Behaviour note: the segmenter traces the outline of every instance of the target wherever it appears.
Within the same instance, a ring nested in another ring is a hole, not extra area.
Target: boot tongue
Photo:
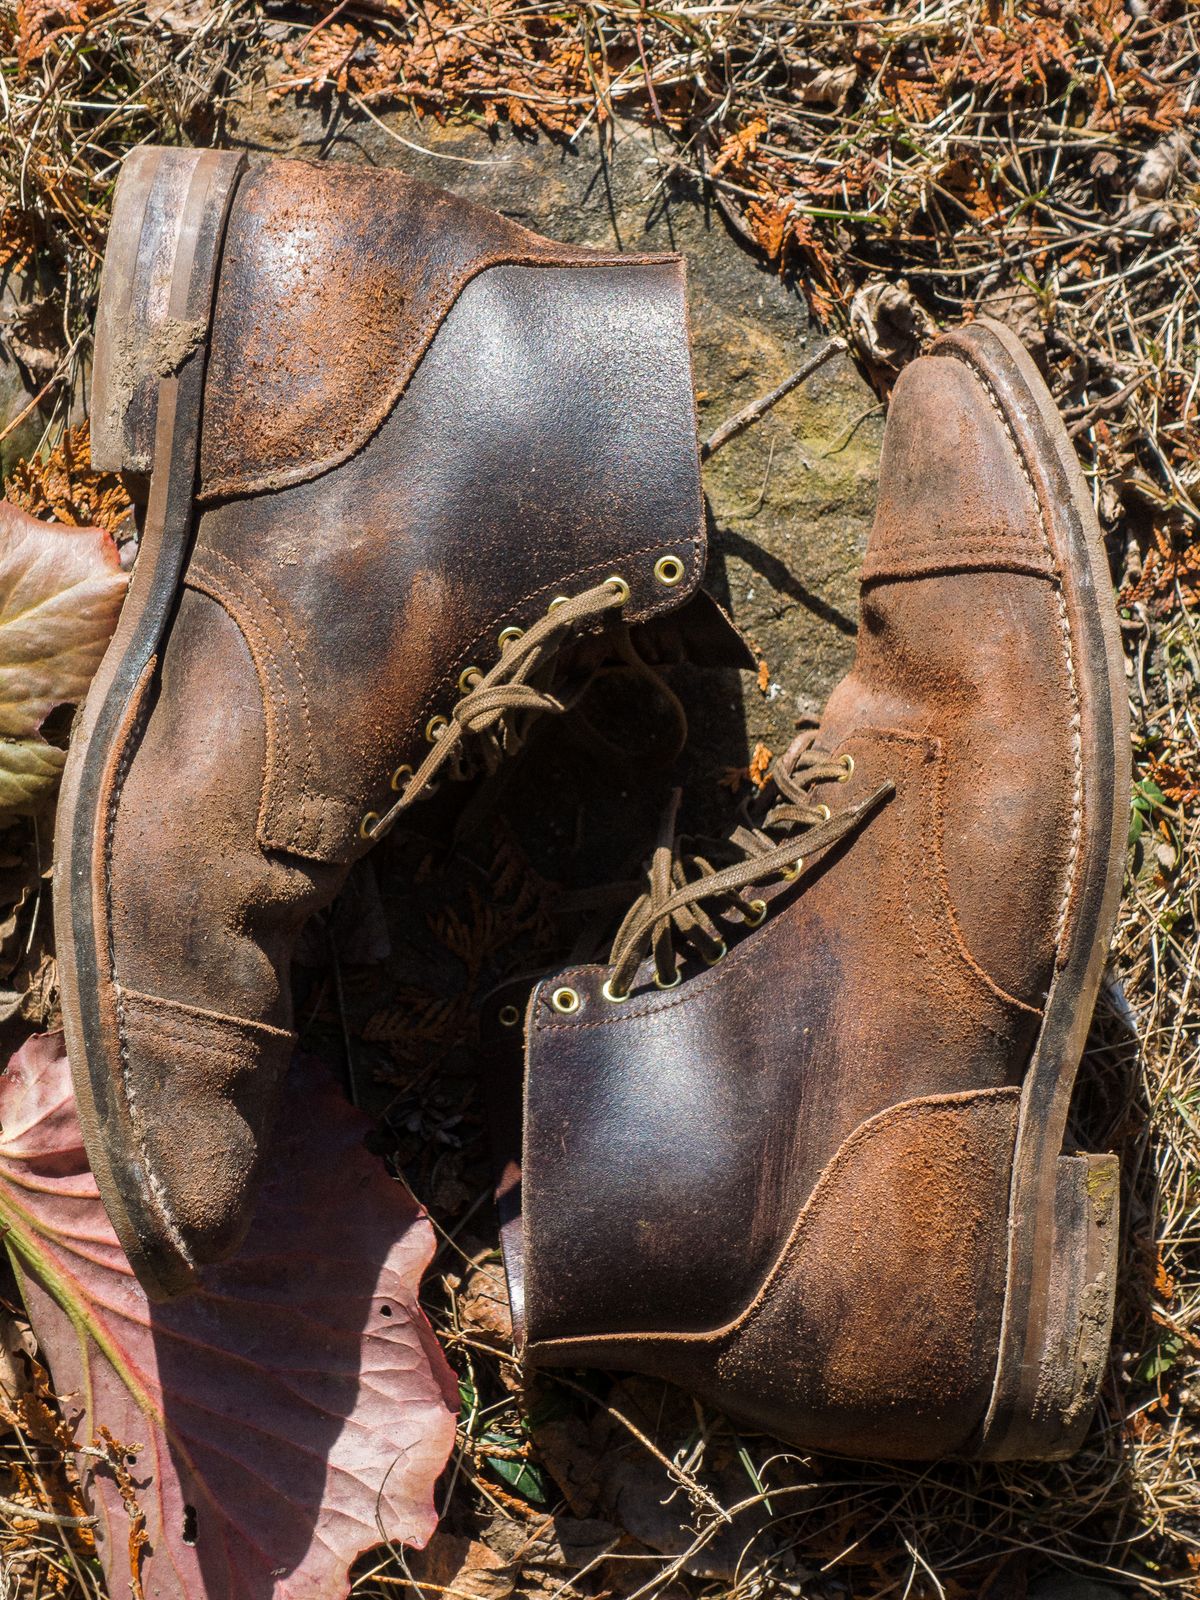
[[[632,630],[636,647],[647,663],[656,666],[687,664],[705,668],[756,671],[758,659],[750,642],[728,612],[705,587],[700,587],[679,611],[649,619]]]

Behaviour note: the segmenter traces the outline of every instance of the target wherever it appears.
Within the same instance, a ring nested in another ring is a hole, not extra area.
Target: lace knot
[[[756,927],[767,915],[768,903],[745,892],[773,877],[797,878],[806,857],[839,842],[862,825],[895,788],[886,780],[863,800],[834,814],[828,805],[814,802],[808,790],[814,783],[844,781],[854,774],[853,757],[823,751],[811,742],[774,763],[767,785],[775,797],[756,822],[745,810],[743,823],[705,854],[687,848],[687,841],[676,837],[675,823],[680,797],[675,791],[649,869],[647,890],[634,902],[615,936],[609,958],[611,972],[604,991],[611,1000],[625,999],[644,954],[652,955],[656,986],[673,988],[680,979],[674,938],[681,935],[711,965],[725,953],[726,942],[716,917],[736,917],[743,926]],[[718,868],[709,856],[736,856],[730,864]]]

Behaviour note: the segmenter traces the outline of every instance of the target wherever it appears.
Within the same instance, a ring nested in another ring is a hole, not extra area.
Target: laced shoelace
[[[737,914],[745,926],[756,927],[767,915],[767,903],[744,892],[775,876],[794,880],[803,869],[803,859],[840,841],[859,828],[895,788],[887,780],[860,802],[834,814],[825,803],[815,803],[808,791],[815,782],[847,781],[854,771],[852,756],[835,757],[811,744],[774,762],[767,785],[777,795],[758,822],[747,819],[716,846],[723,852],[737,851],[740,858],[725,866],[715,866],[706,854],[692,852],[674,833],[680,793],[674,796],[650,864],[646,891],[633,903],[616,933],[609,957],[610,974],[602,992],[611,1002],[627,999],[638,967],[647,952],[653,956],[655,984],[668,989],[681,982],[675,947],[676,935],[692,945],[709,965],[721,959],[727,950],[716,917]]]
[[[630,592],[624,580],[615,576],[575,596],[555,599],[546,614],[525,631],[507,628],[501,636],[501,658],[485,673],[476,668],[466,668],[458,681],[463,693],[447,717],[432,717],[425,730],[432,747],[418,767],[400,766],[392,776],[391,786],[400,796],[384,815],[368,811],[360,823],[360,836],[373,841],[388,831],[399,816],[432,788],[443,769],[449,767],[449,777],[464,778],[481,769],[491,773],[524,743],[531,722],[542,713],[563,714],[570,706],[549,691],[554,660],[569,634],[583,623],[624,607]]]

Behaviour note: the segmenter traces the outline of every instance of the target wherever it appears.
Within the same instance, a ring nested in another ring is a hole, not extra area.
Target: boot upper
[[[539,986],[530,1001],[522,1190],[525,1320],[531,1348],[597,1351],[609,1339],[635,1364],[687,1362],[673,1344],[653,1355],[655,1334],[707,1337],[747,1316],[811,1210],[859,1189],[880,1212],[879,1172],[846,1173],[846,1148],[869,1149],[865,1131],[913,1106],[930,1106],[931,1127],[955,1127],[956,1166],[970,1168],[974,1126],[997,1125],[1011,1154],[1012,1116],[1069,919],[1083,803],[1078,685],[1058,551],[1052,538],[1053,496],[1014,408],[969,358],[970,345],[949,340],[904,370],[892,399],[881,464],[877,514],[865,559],[855,666],[832,694],[815,741],[843,763],[841,778],[816,784],[812,796],[835,813],[889,783],[894,790],[858,830],[805,863],[797,881],[762,885],[763,925],[731,930],[728,953],[711,967],[687,955],[678,987],[656,988],[648,961],[626,1000],[607,999],[604,967],[575,968]],[[947,1288],[943,1306],[961,1330],[959,1413],[941,1445],[985,1402],[1002,1296],[1002,1249],[980,1254],[987,1280],[969,1283],[959,1258],[960,1302]],[[896,1261],[919,1260],[939,1208],[885,1187]],[[1002,1239],[1007,1156],[985,1182],[972,1229]],[[839,1239],[865,1273],[872,1249],[869,1219],[816,1222],[808,1235]],[[563,1016],[552,997],[565,984],[580,994],[579,1009]],[[761,1424],[785,1399],[762,1377]],[[809,1317],[825,1268],[807,1261]],[[888,1434],[863,1430],[855,1434],[874,1449]],[[745,1380],[727,1398],[747,1408]]]

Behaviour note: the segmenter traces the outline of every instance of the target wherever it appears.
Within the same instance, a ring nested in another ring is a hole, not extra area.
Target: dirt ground
[[[1197,799],[1198,373],[1194,11],[1182,4],[1047,0],[1028,8],[885,3],[708,7],[388,4],[270,8],[186,0],[101,7],[82,0],[36,0],[0,17],[7,110],[0,155],[7,287],[0,319],[0,429],[7,492],[41,514],[119,522],[122,508],[59,441],[84,418],[88,323],[117,159],[142,138],[245,144],[252,150],[399,165],[564,240],[681,250],[688,260],[701,438],[838,334],[850,346],[706,464],[714,588],[762,655],[759,673],[678,668],[674,681],[693,731],[680,765],[661,765],[662,709],[617,684],[591,715],[633,731],[622,763],[567,727],[541,739],[485,798],[425,808],[415,833],[386,842],[357,869],[338,906],[307,933],[295,977],[305,1045],[336,1065],[352,1095],[379,1118],[379,1149],[429,1207],[443,1239],[425,1297],[461,1383],[464,1409],[439,1532],[423,1556],[384,1551],[361,1562],[353,1592],[380,1600],[412,1584],[469,1597],[692,1596],[1087,1598],[1089,1581],[1132,1595],[1200,1592],[1197,1198]],[[780,1451],[660,1383],[582,1372],[522,1385],[510,1356],[475,1053],[477,1000],[500,978],[563,956],[575,935],[564,896],[618,876],[654,831],[671,785],[684,781],[693,820],[718,826],[799,716],[816,710],[854,653],[856,568],[870,522],[886,401],[897,370],[940,326],[984,307],[1017,328],[1043,364],[1076,439],[1105,529],[1128,658],[1137,783],[1123,915],[1076,1100],[1079,1147],[1119,1153],[1123,1172],[1122,1275],[1112,1356],[1095,1425],[1074,1461],[1029,1467],[865,1465]],[[15,889],[1,907],[5,1038],[53,1021],[55,994],[47,908],[28,886],[47,865],[51,816],[14,823],[1,840]],[[13,1595],[103,1593],[81,1535],[23,1524],[0,1504],[0,1562]],[[32,1505],[63,1463],[16,1418],[0,1443],[0,1493]]]

